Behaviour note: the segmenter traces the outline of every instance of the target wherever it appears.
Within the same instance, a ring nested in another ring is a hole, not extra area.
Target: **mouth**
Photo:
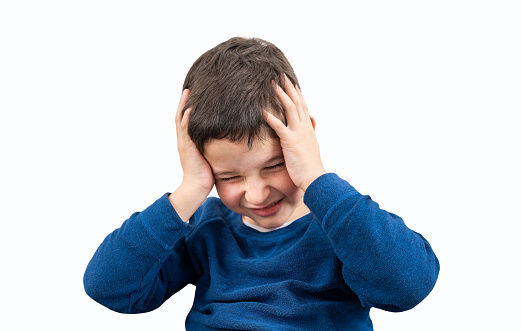
[[[282,206],[283,199],[281,199],[265,207],[261,208],[250,208],[251,211],[255,214],[262,217],[267,217],[272,216],[278,213],[280,210]]]

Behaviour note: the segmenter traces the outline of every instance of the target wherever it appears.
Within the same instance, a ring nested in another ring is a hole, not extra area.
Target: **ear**
[[[310,119],[313,127],[313,129],[315,129],[316,123],[316,122],[313,116],[310,115]]]

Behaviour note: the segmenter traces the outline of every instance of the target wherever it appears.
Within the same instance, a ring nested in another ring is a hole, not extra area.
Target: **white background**
[[[87,264],[102,239],[134,212],[142,210],[166,192],[175,190],[182,176],[176,151],[174,116],[186,72],[200,54],[232,36],[260,37],[276,44],[286,53],[298,76],[311,113],[316,117],[318,136],[326,169],[339,174],[364,194],[368,194],[385,209],[401,216],[409,227],[423,234],[431,243],[442,265],[437,285],[429,297],[413,310],[397,314],[374,310],[371,314],[376,330],[514,330],[518,325],[520,286],[518,231],[520,197],[519,157],[521,94],[521,11],[517,1],[359,1],[355,2],[239,1],[10,1],[0,2],[1,218],[1,330],[51,329],[56,330],[182,330],[195,288],[187,287],[154,312],[138,315],[119,315],[97,304],[84,293],[82,279]]]

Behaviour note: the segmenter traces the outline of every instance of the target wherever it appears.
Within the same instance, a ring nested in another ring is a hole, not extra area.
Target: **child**
[[[309,114],[293,69],[281,51],[271,43],[258,39],[233,38],[204,53],[193,65],[186,78],[176,117],[177,140],[183,173],[182,184],[171,194],[165,194],[141,213],[135,213],[104,240],[87,267],[84,278],[85,291],[96,301],[113,310],[124,313],[141,313],[155,309],[187,284],[195,284],[196,292],[192,308],[186,319],[186,330],[232,329],[237,330],[373,330],[368,310],[373,307],[396,312],[411,309],[424,299],[433,288],[439,271],[439,263],[428,242],[419,234],[409,229],[398,216],[383,210],[367,196],[361,195],[350,184],[333,173],[327,173],[322,164],[314,130],[315,122]],[[214,185],[220,198],[207,198]]]

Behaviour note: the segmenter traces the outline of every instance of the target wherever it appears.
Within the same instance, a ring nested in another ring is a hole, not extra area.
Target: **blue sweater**
[[[106,307],[122,313],[138,313],[150,311],[158,307],[171,296],[189,283],[197,286],[192,308],[186,319],[186,330],[373,330],[368,310],[373,307],[396,312],[411,309],[426,297],[435,284],[439,270],[439,263],[428,242],[419,234],[407,228],[401,218],[380,208],[369,196],[361,195],[348,183],[331,173],[320,177],[311,184],[305,193],[304,200],[311,213],[278,230],[263,233],[246,226],[239,215],[226,208],[218,198],[208,198],[187,223],[180,219],[165,194],[141,213],[135,213],[119,228],[106,237],[87,267],[84,278],[85,289],[89,296]]]

